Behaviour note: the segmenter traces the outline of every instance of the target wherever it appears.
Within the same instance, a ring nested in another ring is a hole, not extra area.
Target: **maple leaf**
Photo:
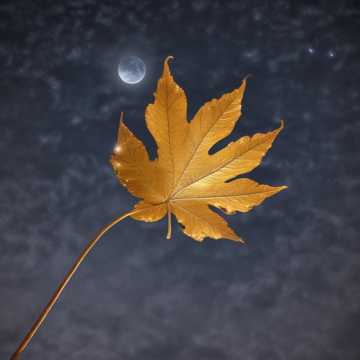
[[[138,220],[150,222],[159,220],[168,214],[168,233],[166,237],[171,238],[171,217],[173,213],[183,227],[184,233],[198,241],[202,241],[205,237],[229,239],[240,242],[244,242],[228,225],[226,221],[208,206],[212,206],[230,214],[249,211],[269,197],[286,188],[286,186],[273,187],[259,184],[252,180],[238,176],[249,172],[258,166],[283,127],[283,121],[279,128],[267,133],[258,133],[251,137],[245,136],[229,144],[213,154],[208,154],[212,147],[231,133],[241,114],[241,105],[246,85],[246,78],[240,87],[220,97],[204,104],[198,111],[191,122],[187,122],[187,100],[184,92],[176,83],[171,75],[168,63],[172,57],[168,57],[164,63],[163,73],[158,82],[154,103],[147,106],[145,114],[147,126],[157,144],[157,159],[151,160],[145,147],[124,124],[122,112],[119,126],[117,142],[110,160],[118,179],[133,195],[141,199],[132,210],[118,217],[100,231],[95,238],[90,241],[60,284],[44,309],[12,355],[11,360],[17,360],[23,352],[46,318],[77,269],[100,239],[115,225],[130,216]]]
[[[246,78],[240,87],[218,98],[204,104],[189,123],[187,119],[187,100],[183,89],[174,81],[169,68],[169,60],[173,57],[168,57],[165,61],[162,75],[157,84],[154,103],[148,105],[145,112],[146,124],[157,145],[157,159],[151,160],[144,145],[125,125],[121,116],[118,133],[117,143],[111,158],[111,164],[120,182],[135,196],[141,199],[135,206],[136,212],[130,216],[136,219],[149,222],[158,221],[168,214],[168,238],[171,238],[171,215],[173,214],[182,225],[184,233],[196,240],[201,241],[206,237],[217,239],[224,238],[244,242],[231,228],[223,218],[208,207],[213,206],[229,214],[237,212],[248,212],[267,198],[286,188],[286,186],[273,187],[259,184],[249,179],[236,177],[251,171],[261,163],[262,159],[283,127],[283,121],[278,129],[265,133],[258,133],[251,137],[245,136],[229,144],[213,154],[209,154],[209,150],[218,142],[231,133],[241,114],[241,105],[246,85]]]
[[[157,144],[157,159],[151,160],[145,147],[124,124],[122,113],[119,126],[117,142],[110,160],[118,179],[133,195],[141,199],[132,210],[120,216],[107,225],[90,241],[60,284],[44,309],[12,355],[11,360],[17,360],[23,352],[46,318],[77,269],[100,239],[116,224],[130,216],[138,220],[150,222],[159,220],[168,214],[168,233],[166,237],[171,238],[171,217],[173,213],[183,227],[184,233],[198,241],[202,241],[206,236],[216,239],[223,238],[243,242],[222,217],[208,207],[211,206],[220,209],[226,213],[245,212],[260,204],[267,198],[286,188],[286,186],[273,187],[259,184],[252,180],[237,177],[256,168],[283,127],[283,121],[279,128],[267,133],[258,133],[251,137],[245,136],[229,144],[213,154],[208,154],[212,147],[231,133],[241,114],[241,104],[246,85],[246,78],[240,87],[220,97],[204,104],[198,111],[191,122],[187,122],[187,100],[184,92],[176,83],[171,75],[168,63],[172,57],[168,57],[165,61],[162,75],[158,82],[154,103],[147,106],[145,114],[147,126]]]

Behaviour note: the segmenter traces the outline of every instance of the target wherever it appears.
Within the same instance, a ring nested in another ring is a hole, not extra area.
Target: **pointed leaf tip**
[[[246,82],[249,78],[253,76],[253,74],[248,74],[244,77],[243,81],[245,81]]]
[[[171,74],[169,66],[169,61],[174,59],[174,57],[172,56],[167,56],[165,60],[164,61],[164,66],[163,71],[164,75],[167,74],[165,75],[171,76]]]
[[[124,112],[121,112],[120,114],[119,125],[118,123],[117,139],[117,147],[120,143],[120,136],[122,127],[127,126],[125,126],[123,121],[124,117]]]
[[[164,63],[168,65],[168,63],[169,61],[174,59],[174,56],[170,55],[166,57]]]

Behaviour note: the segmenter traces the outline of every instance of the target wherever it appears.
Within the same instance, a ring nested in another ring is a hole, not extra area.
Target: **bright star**
[[[314,54],[315,53],[315,49],[312,47],[310,47],[307,49],[310,54]]]
[[[328,55],[330,58],[334,58],[336,55],[335,51],[334,50],[330,50],[328,51]]]

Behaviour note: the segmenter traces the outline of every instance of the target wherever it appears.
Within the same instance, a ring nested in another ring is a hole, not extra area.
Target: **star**
[[[331,49],[328,51],[328,57],[330,58],[334,58],[336,55],[335,51]]]

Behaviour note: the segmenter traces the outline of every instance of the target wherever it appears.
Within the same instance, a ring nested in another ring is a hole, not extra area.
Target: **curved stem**
[[[40,327],[55,304],[63,291],[83,261],[87,256],[92,249],[105,233],[111,229],[115,225],[124,219],[134,214],[144,210],[145,209],[135,210],[126,213],[117,218],[112,222],[108,225],[103,228],[94,239],[90,241],[78,258],[59,286],[46,306],[35,322],[30,330],[26,335],[10,359],[10,360],[14,360],[18,359]]]

